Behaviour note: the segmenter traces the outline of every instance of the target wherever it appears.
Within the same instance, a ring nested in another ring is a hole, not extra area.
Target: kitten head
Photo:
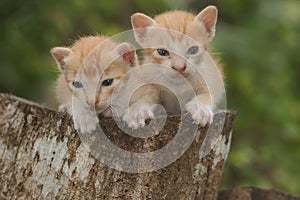
[[[95,37],[90,37],[82,38],[74,44],[71,48],[61,47],[56,47],[51,50],[51,52],[57,63],[59,69],[64,75],[69,88],[72,93],[73,97],[80,101],[89,108],[94,109],[99,113],[107,109],[110,104],[110,98],[114,89],[118,84],[122,76],[135,65],[137,61],[135,49],[130,43],[124,43],[118,44],[106,37],[102,36],[97,36]]]
[[[134,34],[137,41],[145,50],[145,62],[157,63],[163,66],[170,68],[170,75],[177,78],[176,74],[180,74],[186,77],[188,77],[194,74],[195,70],[193,66],[199,66],[201,63],[201,57],[207,49],[208,45],[212,40],[215,34],[215,27],[217,19],[217,9],[213,6],[208,6],[197,15],[183,11],[166,12],[157,16],[153,19],[146,15],[139,13],[132,15],[131,22],[134,30]]]

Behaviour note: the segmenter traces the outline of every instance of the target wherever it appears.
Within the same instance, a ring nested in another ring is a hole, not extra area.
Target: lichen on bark
[[[216,199],[220,184],[227,155],[229,150],[233,120],[236,112],[223,111],[214,115],[214,122],[210,127],[198,128],[197,133],[198,139],[193,141],[185,153],[169,165],[165,167],[151,172],[139,173],[131,173],[115,170],[97,160],[95,156],[90,153],[80,138],[78,133],[74,130],[71,118],[67,115],[46,108],[34,103],[6,94],[0,94],[0,189],[0,196],[9,199],[30,199],[34,198],[41,199],[63,199],[68,198],[83,199]],[[154,151],[166,145],[173,138],[181,122],[180,116],[169,116],[161,133],[150,138],[143,139],[131,137],[122,133],[112,118],[100,118],[100,124],[106,135],[115,145],[132,152],[149,152]],[[210,131],[217,134],[205,141],[206,136]],[[206,148],[204,152],[200,149]]]

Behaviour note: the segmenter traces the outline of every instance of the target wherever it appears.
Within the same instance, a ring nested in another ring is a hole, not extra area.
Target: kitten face
[[[170,37],[170,31],[162,35],[157,32],[166,32],[166,30],[162,30],[158,31],[153,31],[150,37],[154,40],[161,39],[161,43],[151,43],[152,48],[147,48],[145,51],[146,56],[145,63],[157,63],[164,67],[168,68],[168,76],[172,78],[178,78],[183,77],[187,78],[195,73],[195,66],[199,65],[202,56],[205,51],[204,47],[199,44],[192,39],[185,36],[183,37],[179,32],[174,32],[173,37]]]
[[[110,103],[110,98],[114,89],[118,84],[122,76],[135,65],[137,60],[134,47],[127,43],[117,44],[105,37],[100,37],[102,38],[96,41],[89,38],[82,38],[80,41],[80,48],[76,49],[74,46],[70,49],[67,48],[63,49],[57,49],[51,50],[52,55],[56,58],[59,68],[65,76],[68,87],[72,94],[72,98],[76,98],[78,100],[86,107],[95,110],[98,114],[108,108]],[[61,51],[64,51],[63,57]]]
[[[69,86],[72,89],[74,97],[80,100],[84,104],[92,109],[95,109],[97,113],[103,112],[105,110],[109,107],[112,94],[115,88],[119,83],[122,76],[132,67],[119,60],[114,62],[108,66],[103,65],[103,64],[99,59],[97,66],[93,66],[89,61],[95,59],[88,57],[82,67],[82,70],[79,71],[76,78],[70,81]],[[79,85],[79,87],[76,86]]]
[[[209,43],[212,39],[214,37],[215,25],[217,17],[217,11],[215,7],[209,6],[198,14],[197,16],[183,11],[179,11],[169,12],[159,15],[153,19],[141,13],[134,14],[131,19],[136,39],[145,50],[146,57],[145,62],[158,63],[165,67],[168,67],[170,72],[169,77],[178,79],[180,77],[178,74],[182,75],[187,78],[195,74],[195,66],[199,66],[201,63],[201,57],[206,50]]]

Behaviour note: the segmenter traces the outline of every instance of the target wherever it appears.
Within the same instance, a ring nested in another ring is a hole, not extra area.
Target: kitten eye
[[[157,49],[158,54],[162,56],[169,56],[169,52],[165,49]]]
[[[197,53],[199,49],[199,47],[197,46],[193,46],[189,48],[187,53],[191,55],[193,55]]]
[[[81,82],[77,81],[73,81],[72,84],[75,88],[83,88],[83,84]]]
[[[112,85],[114,79],[107,79],[102,82],[102,86],[108,86]]]

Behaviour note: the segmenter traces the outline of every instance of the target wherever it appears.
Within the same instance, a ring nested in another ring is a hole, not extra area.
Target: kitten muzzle
[[[184,66],[172,66],[172,70],[173,69],[179,72],[179,73],[183,73],[186,69],[186,65],[182,65]]]
[[[100,102],[96,99],[97,100],[88,100],[87,103],[91,108],[97,108],[97,104]]]

